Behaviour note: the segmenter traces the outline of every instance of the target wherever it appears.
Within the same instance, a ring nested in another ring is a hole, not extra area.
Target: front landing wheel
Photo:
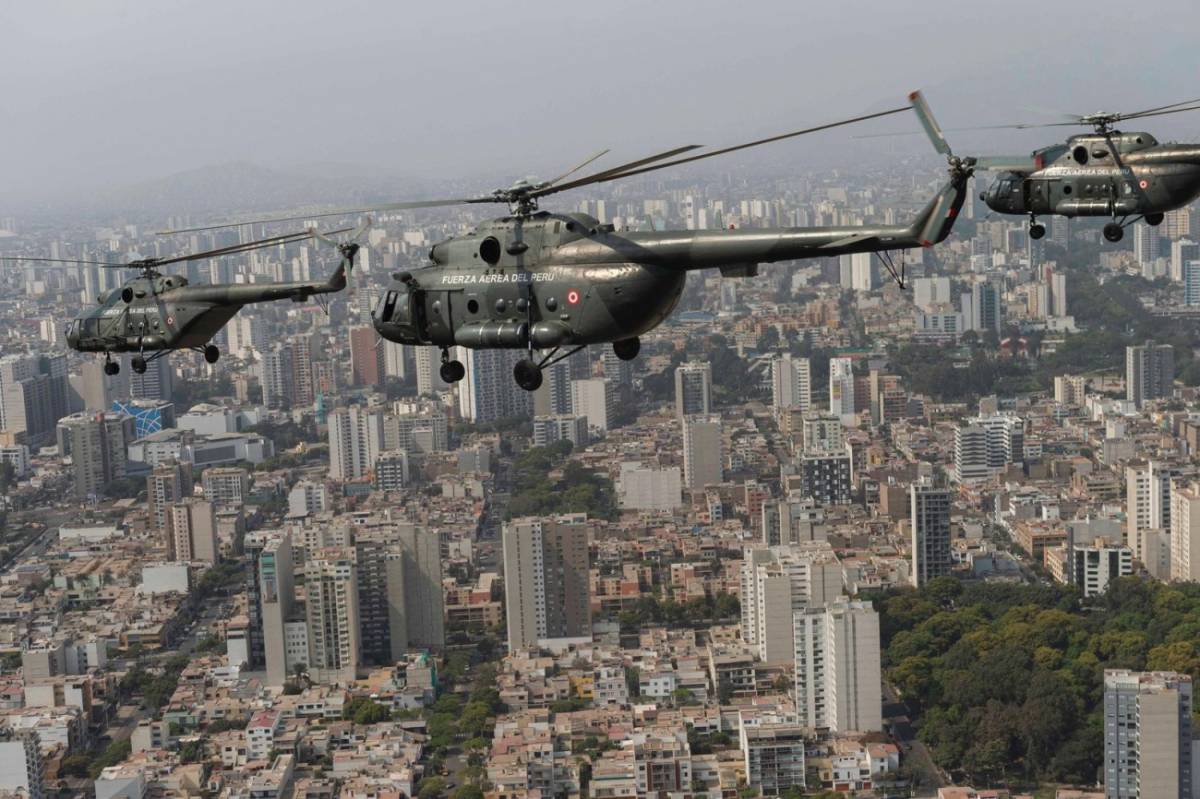
[[[519,387],[530,392],[535,391],[542,385],[543,379],[542,370],[532,360],[524,359],[515,364],[514,369],[514,378]]]

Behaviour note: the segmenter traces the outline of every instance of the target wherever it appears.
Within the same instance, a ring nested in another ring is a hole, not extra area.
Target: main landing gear
[[[110,376],[114,376],[118,374],[120,370],[120,363],[111,360],[111,353],[106,353],[106,359],[103,368],[105,375]]]
[[[1136,222],[1140,219],[1150,226],[1157,226],[1161,224],[1165,218],[1165,214],[1160,212],[1150,213],[1126,221],[1127,218],[1122,218],[1119,222],[1115,219],[1104,226],[1103,231],[1104,238],[1108,241],[1114,243],[1120,241],[1123,237],[1124,228]]]
[[[529,392],[536,391],[543,383],[542,367],[529,359],[523,359],[514,365],[514,378],[519,387]]]
[[[461,361],[450,359],[448,348],[442,348],[442,361],[439,372],[442,381],[448,384],[456,383],[464,378],[465,374],[465,368]]]
[[[626,361],[630,361],[636,358],[640,351],[640,340],[637,336],[613,342],[612,346],[615,355],[621,360]]]
[[[140,354],[131,358],[131,369],[137,374],[144,374],[147,369],[147,360]]]
[[[209,344],[204,347],[203,354],[205,361],[209,364],[216,364],[220,355],[219,349],[214,345]]]
[[[1029,235],[1032,240],[1040,240],[1045,236],[1046,232],[1045,226],[1037,222],[1035,217],[1031,213],[1030,220]]]

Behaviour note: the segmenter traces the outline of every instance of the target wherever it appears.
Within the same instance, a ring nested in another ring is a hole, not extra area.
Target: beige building
[[[173,561],[217,563],[219,556],[215,510],[213,503],[195,498],[187,498],[166,507],[168,559]]]
[[[1136,672],[1125,670],[1106,670],[1104,684],[1105,795],[1110,799],[1192,799],[1192,733],[1191,729],[1192,683],[1190,676],[1171,672]]]
[[[503,528],[503,550],[508,643],[510,650],[536,645],[540,639],[591,636],[588,543],[590,527],[581,515],[548,519],[528,517],[511,521]]]
[[[878,613],[874,611],[870,602],[840,600],[824,608],[809,608],[794,614],[796,711],[801,725],[839,732],[869,732],[882,730],[881,651]]]
[[[305,566],[305,602],[307,621],[309,660],[309,672],[319,679],[330,681],[342,681],[354,678],[360,662],[359,611],[355,560],[348,554],[334,550],[307,562]]]
[[[836,600],[842,594],[843,586],[841,565],[828,542],[811,542],[799,545],[749,549],[745,552],[741,575],[742,621],[743,640],[757,648],[759,658],[766,663],[776,665],[791,663],[795,657],[793,613],[812,607],[823,607]]]
[[[1200,484],[1192,483],[1185,486],[1176,486],[1171,492],[1170,542],[1171,550],[1171,561],[1170,576],[1172,580],[1189,581],[1200,580]]]

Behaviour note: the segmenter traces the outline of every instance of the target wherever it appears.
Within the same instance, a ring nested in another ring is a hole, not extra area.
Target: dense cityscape
[[[903,287],[873,253],[762,266],[757,274],[690,273],[681,303],[630,362],[597,345],[553,365],[532,394],[511,383],[520,350],[456,350],[466,378],[443,383],[438,350],[383,341],[370,322],[392,273],[426,265],[430,246],[486,218],[473,209],[403,211],[320,221],[326,230],[369,224],[349,287],[327,301],[248,305],[217,334],[218,362],[185,351],[106,375],[103,357],[68,350],[65,324],[129,275],[99,266],[3,262],[0,274],[0,790],[34,799],[47,797],[277,799],[654,799],[784,797],[1190,797],[1200,794],[1193,680],[1200,677],[1200,420],[1195,342],[1200,331],[1200,213],[1189,206],[1108,244],[1098,223],[1049,217],[1045,239],[1029,237],[1027,220],[988,215],[978,178],[947,242],[895,256]],[[679,173],[565,195],[557,205],[625,231],[904,223],[938,187],[944,175],[904,162],[882,172]],[[0,217],[0,254],[120,262],[228,246],[282,232],[262,225],[163,237],[152,231],[206,221],[163,215],[87,226],[70,219]],[[337,254],[306,241],[178,266],[190,284],[324,280]]]

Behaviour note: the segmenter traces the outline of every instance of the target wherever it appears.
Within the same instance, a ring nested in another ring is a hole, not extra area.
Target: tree
[[[421,781],[418,793],[419,799],[438,799],[445,796],[447,785],[445,780],[437,776],[425,778]]]
[[[472,784],[465,784],[457,788],[452,795],[454,799],[483,799],[484,794],[481,788]]]

